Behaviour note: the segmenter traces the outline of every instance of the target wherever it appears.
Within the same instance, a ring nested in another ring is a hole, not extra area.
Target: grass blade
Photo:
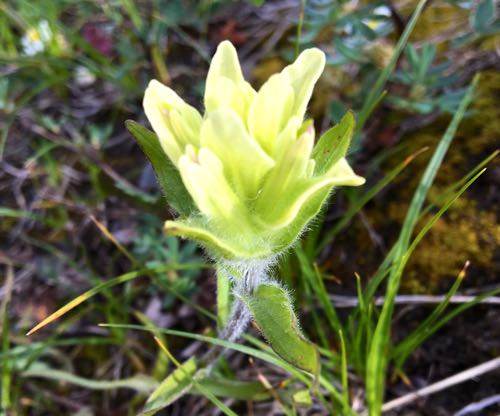
[[[387,362],[387,351],[390,335],[390,329],[395,299],[404,267],[408,259],[408,245],[416,223],[419,217],[429,189],[434,179],[468,105],[472,99],[474,90],[478,80],[477,75],[469,87],[467,92],[427,166],[409,207],[394,253],[393,266],[390,271],[385,302],[378,321],[370,348],[367,365],[366,382],[368,407],[370,414],[376,415],[380,414],[384,393]]]
[[[348,415],[350,414],[351,408],[349,402],[349,396],[348,373],[348,363],[346,345],[343,333],[341,330],[338,334],[339,335],[341,351],[341,379],[343,390],[343,414]]]
[[[414,28],[419,17],[423,10],[427,0],[420,0],[410,20],[406,26],[404,31],[399,39],[394,51],[388,64],[380,74],[370,92],[366,98],[357,118],[357,133],[354,138],[352,144],[355,149],[358,146],[361,139],[361,132],[368,118],[383,97],[383,90],[385,85],[396,65],[397,61],[403,50]]]
[[[40,378],[64,382],[83,387],[87,389],[96,390],[110,390],[122,388],[132,389],[140,393],[147,393],[153,390],[159,384],[155,380],[147,376],[137,375],[129,378],[116,380],[95,380],[77,376],[68,372],[51,368],[44,364],[38,363],[34,363],[30,368],[22,373],[21,376],[27,378]]]
[[[399,175],[413,160],[428,148],[423,148],[414,153],[409,156],[388,173],[378,182],[371,188],[348,209],[342,217],[335,225],[335,226],[326,233],[322,240],[318,245],[316,251],[316,256],[329,244],[330,244],[334,237],[347,226],[355,215],[376,195]]]
[[[50,315],[29,331],[26,335],[29,336],[42,328],[58,319],[65,314],[87,300],[99,293],[114,286],[134,279],[149,273],[158,273],[175,269],[171,266],[161,266],[163,267],[151,268],[145,268],[140,270],[127,273],[114,278],[100,284],[80,295]]]
[[[0,315],[2,326],[1,342],[2,344],[2,354],[4,355],[8,353],[9,349],[10,322],[9,321],[9,305],[14,283],[14,273],[12,265],[8,264],[6,270],[5,294],[1,304]],[[0,409],[3,412],[8,413],[11,405],[11,397],[10,390],[12,377],[11,376],[11,369],[10,360],[4,358],[2,365],[2,381],[0,393],[1,394]]]
[[[164,345],[159,338],[154,337],[160,348],[176,366],[177,368],[158,388],[148,399],[144,408],[143,415],[150,415],[154,414],[159,410],[166,407],[180,396],[186,393],[194,386],[221,411],[228,416],[238,416],[234,412],[218,399],[215,395],[200,384],[200,379],[204,378],[203,371],[197,370],[197,365],[194,357],[181,365]],[[172,395],[171,387],[173,387],[175,398]],[[174,383],[169,389],[168,383]],[[167,391],[162,390],[163,387],[167,387]],[[168,393],[166,397],[164,393]]]
[[[468,260],[456,279],[454,283],[444,298],[436,307],[432,312],[415,330],[393,349],[391,356],[395,363],[396,369],[401,369],[409,355],[422,343],[429,337],[429,330],[431,326],[435,322],[448,306],[451,298],[453,297],[459,288],[465,276],[469,263]]]
[[[295,248],[295,252],[299,261],[302,273],[308,280],[314,292],[318,297],[330,325],[334,334],[338,335],[339,331],[343,331],[343,327],[334,308],[330,300],[319,271],[316,267],[312,269],[308,259],[300,247]]]
[[[205,336],[182,331],[158,328],[157,331],[164,333],[168,335],[177,336],[209,343],[240,352],[274,365],[284,370],[311,389],[312,385],[312,378],[304,373],[278,356],[265,344],[258,342],[258,345],[265,349],[264,351],[236,343],[213,337]],[[319,376],[319,384],[322,386],[340,403],[342,402],[342,397],[338,390],[322,375]],[[100,324],[101,327],[129,329],[151,332],[151,329],[140,325],[122,324]]]

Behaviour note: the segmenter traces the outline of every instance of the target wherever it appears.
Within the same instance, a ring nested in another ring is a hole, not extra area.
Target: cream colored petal
[[[298,138],[294,137],[290,144],[278,158],[275,167],[266,178],[265,184],[259,197],[256,204],[258,212],[265,218],[270,218],[274,216],[276,212],[283,209],[281,202],[296,191],[297,185],[306,178],[309,159],[314,143],[314,135],[306,132]],[[285,129],[281,136],[288,131]],[[292,130],[290,133],[295,134]]]
[[[284,68],[281,73],[287,77],[295,93],[295,101],[293,111],[294,114],[303,119],[309,101],[313,92],[314,86],[324,69],[325,63],[325,56],[323,52],[316,48],[312,48],[306,50],[301,53],[294,63]]]
[[[201,130],[201,145],[211,150],[223,163],[226,176],[238,194],[246,198],[253,198],[258,191],[264,177],[274,165],[274,160],[261,149],[258,143],[249,136],[242,121],[235,112],[227,108],[221,108],[209,114],[207,119],[203,123]]]
[[[257,93],[250,84],[246,81],[243,81],[238,84],[238,89],[244,98],[245,104],[247,111],[248,111],[251,105],[257,94]]]
[[[233,100],[239,84],[244,82],[243,76],[235,48],[228,40],[220,43],[214,56],[211,62],[206,81],[205,92],[204,98],[206,111],[210,112],[222,106],[228,106]]]
[[[181,156],[179,163],[179,170],[184,183],[196,204],[202,213],[215,221],[229,219],[241,214],[241,205],[239,200],[225,178],[222,171],[223,167],[217,156],[207,149],[202,148],[198,153],[196,160],[192,160],[186,155]]]
[[[275,143],[278,135],[285,126],[289,118],[292,114],[294,103],[294,91],[287,79],[279,74],[275,74],[262,86],[251,104],[248,115],[248,127],[250,132],[259,142],[262,148],[270,155],[274,154]]]
[[[273,154],[273,158],[277,161],[280,161],[288,150],[291,145],[297,140],[299,130],[303,121],[299,118],[294,116],[289,119],[284,129],[280,133],[277,138]]]
[[[237,54],[236,50],[230,41],[227,40],[220,43],[217,48],[216,52],[212,59],[207,77],[207,84],[210,84],[211,81],[221,76],[231,79],[236,84],[244,80]]]
[[[196,109],[188,105],[184,105],[178,109],[172,109],[169,113],[169,120],[171,129],[179,144],[182,148],[188,144],[192,144],[199,148],[199,135],[202,122],[202,118]]]
[[[193,107],[185,103],[173,90],[157,81],[153,79],[146,88],[143,104],[146,115],[159,139],[162,147],[174,164],[177,164],[179,158],[186,143],[193,141],[196,143],[197,131],[201,123],[201,117]],[[174,122],[172,125],[172,115],[174,115]]]
[[[145,92],[145,100],[149,98],[149,102],[155,102],[163,108],[169,110],[173,108],[177,108],[185,104],[184,100],[174,91],[160,82],[156,80],[151,80],[148,85]]]
[[[210,94],[206,89],[205,96],[205,109],[207,113],[217,110],[218,108],[225,107],[231,108],[234,106],[238,108],[243,107],[243,98],[240,99],[241,103],[238,103],[238,97],[236,84],[233,81],[226,77],[220,76],[211,81],[211,90]]]
[[[238,85],[228,78],[221,76],[213,81],[215,94],[206,95],[205,102],[205,108],[208,113],[215,111],[220,108],[229,108],[236,112],[243,120],[247,120],[247,115],[251,104],[256,94],[255,90],[245,81],[241,81]]]

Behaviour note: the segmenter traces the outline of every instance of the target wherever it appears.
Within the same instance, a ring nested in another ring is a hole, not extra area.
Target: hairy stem
[[[252,318],[251,312],[241,300],[241,296],[247,294],[252,293],[259,284],[267,278],[265,267],[249,267],[238,272],[239,277],[233,276],[234,286],[233,293],[235,294],[230,314],[225,325],[218,335],[220,339],[231,342],[236,342],[244,333]],[[227,353],[228,349],[220,346],[212,346],[202,358],[200,363],[210,371],[220,357]]]
[[[251,315],[250,312],[240,299],[236,297],[234,301],[231,313],[226,324],[220,333],[218,338],[231,342],[236,342],[244,333],[251,319]],[[213,345],[202,358],[201,361],[202,366],[206,366],[210,370],[215,364],[219,358],[227,352],[227,348],[221,347],[223,346]]]

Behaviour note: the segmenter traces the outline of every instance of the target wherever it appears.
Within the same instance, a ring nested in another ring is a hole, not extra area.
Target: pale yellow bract
[[[206,112],[203,116],[168,87],[155,80],[151,81],[145,93],[144,110],[165,152],[179,171],[185,186],[199,210],[197,214],[174,221],[167,221],[166,228],[169,233],[199,240],[214,256],[232,260],[265,259],[280,253],[294,242],[307,224],[317,213],[335,185],[356,186],[364,184],[364,179],[354,173],[344,156],[320,173],[315,171],[315,161],[312,157],[315,135],[312,123],[303,119],[315,84],[324,68],[325,54],[315,47],[302,52],[295,62],[273,76],[257,91],[244,79],[235,49],[230,42],[224,41],[218,47],[207,76],[204,100]]]

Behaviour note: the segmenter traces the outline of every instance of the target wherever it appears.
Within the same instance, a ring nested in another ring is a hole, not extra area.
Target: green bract
[[[276,255],[294,242],[307,224],[318,212],[335,185],[359,186],[365,180],[355,174],[344,157],[353,131],[354,119],[349,112],[339,124],[325,133],[314,148],[315,134],[312,122],[303,118],[315,84],[323,70],[325,63],[324,53],[316,48],[305,50],[294,63],[271,77],[257,92],[244,80],[235,49],[230,42],[224,41],[219,46],[210,66],[206,83],[204,116],[180,98],[174,91],[155,80],[151,81],[145,93],[144,108],[163,149],[180,173],[184,185],[194,201],[198,211],[175,221],[167,221],[165,225],[167,232],[200,241],[216,257],[232,260],[264,259]]]

